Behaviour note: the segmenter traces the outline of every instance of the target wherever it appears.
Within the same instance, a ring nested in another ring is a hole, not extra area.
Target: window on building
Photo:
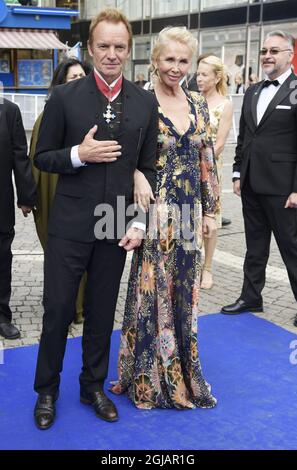
[[[97,15],[102,10],[106,8],[112,8],[116,7],[116,0],[80,0],[80,14],[81,18],[87,19],[91,19]]]
[[[142,1],[136,0],[117,0],[117,8],[118,8],[126,15],[130,22],[131,21],[143,18],[142,17]]]
[[[247,4],[249,0],[224,0],[224,3],[220,0],[201,0],[201,10],[214,9],[220,9],[223,7],[229,7],[238,5]]]
[[[199,1],[197,0],[190,0],[190,11],[193,12],[198,12],[199,10]]]
[[[79,9],[79,0],[56,0],[56,7],[63,8],[67,8],[77,10]]]
[[[151,0],[143,0],[143,18],[150,18],[151,14]]]
[[[135,37],[133,40],[133,60],[150,60],[151,44],[151,40],[149,36],[146,37],[144,36],[140,37]]]
[[[206,30],[201,32],[200,39],[200,53],[212,53],[222,59],[228,70],[230,79],[230,93],[232,93],[236,90],[235,78],[237,74],[241,74],[243,81],[245,80],[245,72],[247,64],[247,55],[248,49],[246,45],[247,37],[247,28],[229,28],[224,30]],[[250,33],[248,65],[249,69],[248,75],[254,74],[258,75],[258,56],[260,31],[259,27],[254,27],[250,29]]]
[[[152,16],[155,17],[166,15],[170,14],[171,15],[188,12],[189,6],[189,1],[187,0],[152,0]]]

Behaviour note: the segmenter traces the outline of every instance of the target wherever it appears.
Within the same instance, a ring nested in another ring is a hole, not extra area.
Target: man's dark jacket
[[[296,91],[297,83],[297,76],[292,73],[282,85],[268,106],[259,124],[257,126],[257,104],[264,81],[248,88],[245,94],[240,122],[240,127],[233,170],[240,172],[241,187],[243,185],[246,177],[249,173],[251,188],[257,193],[266,195],[287,196],[292,192],[297,192],[297,95]]]
[[[0,166],[0,233],[5,233],[10,231],[13,227],[15,223],[15,214],[14,195],[12,173],[14,176],[17,194],[17,204],[32,207],[36,204],[36,195],[34,179],[33,180],[31,165],[27,155],[27,142],[20,112],[17,105],[7,100],[0,97]]]
[[[59,179],[49,222],[49,234],[69,240],[80,242],[91,242],[95,240],[94,229],[95,222],[94,209],[99,204],[107,204],[117,210],[117,196],[122,196],[128,204],[133,202],[133,175],[136,168],[143,172],[154,190],[156,175],[156,158],[158,123],[158,114],[156,98],[153,94],[124,79],[122,91],[122,112],[121,127],[115,139],[111,139],[108,129],[103,117],[104,111],[93,73],[87,77],[56,87],[46,105],[40,129],[35,158],[35,165],[42,171],[59,173]],[[95,124],[99,126],[94,138],[100,140],[117,140],[122,147],[122,154],[116,162],[89,164],[74,170],[71,160],[71,148],[81,143],[88,132]]]

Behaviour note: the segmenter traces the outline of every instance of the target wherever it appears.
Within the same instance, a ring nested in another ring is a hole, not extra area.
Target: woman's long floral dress
[[[209,386],[203,377],[197,347],[197,321],[201,263],[202,233],[202,214],[215,212],[218,202],[218,186],[209,125],[209,116],[206,102],[202,95],[194,93],[186,93],[189,105],[190,128],[183,136],[179,134],[170,120],[163,114],[159,106],[159,123],[156,202],[153,220],[147,237],[140,248],[134,252],[128,286],[118,363],[118,380],[111,389],[115,393],[127,392],[130,398],[137,407],[147,409],[156,407],[165,408],[213,408],[216,404],[216,400],[211,394]]]

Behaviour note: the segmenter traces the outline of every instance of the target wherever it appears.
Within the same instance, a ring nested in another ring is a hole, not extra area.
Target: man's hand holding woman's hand
[[[134,249],[139,247],[141,245],[144,235],[144,231],[135,227],[130,227],[127,231],[125,235],[121,240],[119,243],[119,246],[124,248],[126,251],[130,251]]]

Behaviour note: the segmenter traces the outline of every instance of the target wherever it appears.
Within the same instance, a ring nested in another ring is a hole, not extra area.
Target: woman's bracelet
[[[215,219],[215,215],[213,214],[204,214],[204,216],[214,219]]]

